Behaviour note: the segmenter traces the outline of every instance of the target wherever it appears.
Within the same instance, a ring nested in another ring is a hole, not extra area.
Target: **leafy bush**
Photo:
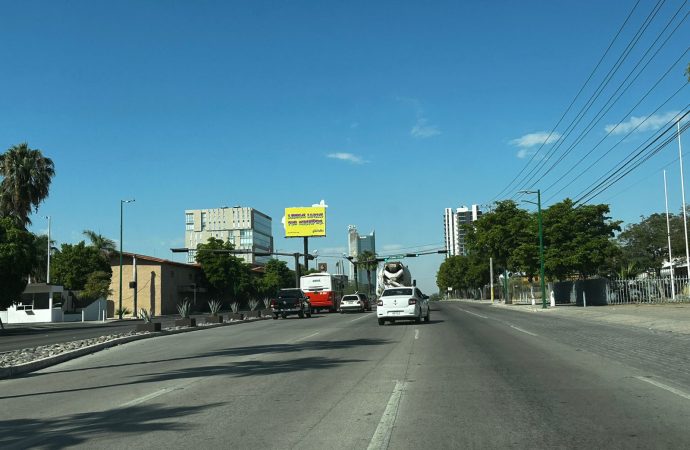
[[[117,317],[124,316],[131,314],[131,312],[127,307],[124,307],[116,309],[115,314]]]
[[[220,311],[222,307],[222,302],[219,300],[211,300],[208,302],[210,311],[212,316],[217,316]]]

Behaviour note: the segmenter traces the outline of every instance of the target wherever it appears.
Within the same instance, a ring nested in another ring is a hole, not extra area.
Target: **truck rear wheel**
[[[381,318],[378,319],[378,323],[379,325],[383,325],[385,324],[385,320]]]

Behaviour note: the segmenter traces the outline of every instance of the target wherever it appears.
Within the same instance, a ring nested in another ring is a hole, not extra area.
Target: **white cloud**
[[[657,130],[678,116],[679,111],[670,111],[670,112],[659,114],[655,114],[651,116],[641,116],[639,117],[631,116],[628,121],[616,124],[605,125],[605,131],[614,135],[626,134],[632,131],[639,132],[653,131]]]
[[[339,152],[337,153],[331,153],[326,156],[329,158],[336,159],[349,162],[355,164],[362,164],[366,162],[359,156],[355,155],[351,153],[345,153]]]
[[[428,120],[425,118],[418,118],[416,123],[411,130],[410,133],[413,137],[418,138],[427,138],[442,134],[437,126],[428,124]]]
[[[542,131],[543,132],[530,133],[510,141],[510,144],[524,149],[544,144],[550,144],[556,142],[561,136],[561,134],[556,132],[550,133]],[[527,155],[532,153],[523,152],[522,150],[518,153],[518,157],[525,157],[519,154]]]

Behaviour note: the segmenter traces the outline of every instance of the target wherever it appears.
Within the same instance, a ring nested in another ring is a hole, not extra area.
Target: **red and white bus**
[[[328,273],[314,273],[300,277],[300,287],[310,300],[312,310],[327,310],[334,313],[338,310],[344,289],[344,284],[341,277],[337,277]]]

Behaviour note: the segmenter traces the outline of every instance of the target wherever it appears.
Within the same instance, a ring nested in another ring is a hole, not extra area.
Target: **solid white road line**
[[[636,376],[635,378],[641,381],[643,381],[665,390],[677,395],[683,398],[690,400],[690,395],[684,392],[672,387],[659,382],[652,379],[640,376]]]
[[[405,382],[396,380],[396,384],[394,388],[380,422],[372,438],[367,450],[381,449],[385,449],[388,447],[395,422],[401,397],[405,387]]]
[[[465,310],[461,308],[457,308],[460,309],[462,311],[467,313],[481,318],[488,319],[489,317],[469,311]]]
[[[510,326],[510,327],[516,330],[527,334],[533,336],[538,337],[538,335],[534,333],[530,332],[515,326],[511,325]]]
[[[144,396],[125,403],[120,405],[121,408],[131,407],[147,401],[165,394],[179,388],[180,387],[170,387],[168,388],[164,388]]]

